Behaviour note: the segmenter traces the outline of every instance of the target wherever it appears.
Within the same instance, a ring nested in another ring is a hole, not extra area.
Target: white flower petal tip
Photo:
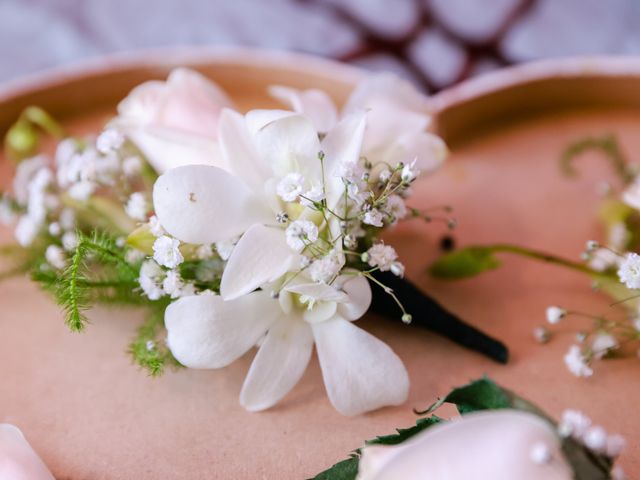
[[[254,346],[281,314],[279,303],[264,292],[256,292],[233,301],[224,301],[221,297],[211,295],[183,297],[170,305],[165,312],[165,323],[168,333],[167,343],[176,359],[185,366],[192,368],[220,368],[230,364]]]
[[[348,301],[339,303],[337,312],[347,320],[356,320],[362,317],[368,310],[371,304],[372,298],[372,293],[370,285],[366,278],[359,275],[354,277],[345,275],[338,279],[337,283],[340,284],[342,289],[348,297]]]
[[[43,462],[29,444],[20,430],[15,426],[8,424],[0,424],[0,478],[8,480],[55,480],[55,479]]]
[[[228,300],[232,300],[252,291],[266,283],[273,281],[279,278],[285,273],[300,265],[300,255],[290,249],[286,242],[285,233],[282,229],[258,224],[248,229],[236,245],[224,271],[220,290],[222,297]]]
[[[270,211],[252,192],[242,181],[219,168],[200,165],[192,165],[172,169],[160,176],[154,185],[153,198],[155,212],[163,228],[175,237],[188,243],[208,244],[229,239],[240,234],[253,224],[273,220]]]
[[[270,95],[282,102],[294,111],[310,118],[318,132],[324,133],[331,129],[337,121],[337,110],[335,105],[329,96],[323,91],[315,89],[304,90],[302,91],[283,86],[271,86],[269,90]]]
[[[549,424],[533,414],[509,410],[470,413],[460,419],[432,427],[403,444],[387,447],[379,446],[365,447],[360,462],[357,480],[421,480],[427,478],[442,480],[479,479],[504,480],[569,480],[574,478],[573,471],[562,453],[559,439]]]
[[[281,319],[271,327],[252,364],[244,383],[240,396],[240,404],[249,411],[261,411],[269,408],[277,403],[296,385],[306,369],[312,354],[313,338],[311,328],[297,318],[286,317]]]
[[[336,316],[336,319],[312,325],[318,355],[325,385],[331,403],[342,415],[353,416],[387,406],[401,405],[407,400],[409,389],[409,379],[408,374],[401,360],[388,345],[345,319]]]

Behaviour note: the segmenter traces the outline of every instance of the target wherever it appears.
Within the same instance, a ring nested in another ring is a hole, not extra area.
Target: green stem
[[[610,274],[597,271],[581,263],[573,261],[551,254],[513,244],[496,244],[479,247],[492,253],[509,253],[561,266],[593,276],[613,278]]]

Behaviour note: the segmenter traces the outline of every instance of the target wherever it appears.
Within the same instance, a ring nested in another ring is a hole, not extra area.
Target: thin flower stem
[[[493,244],[495,245],[482,246],[483,249],[494,253],[509,253],[526,257],[561,266],[593,276],[609,278],[614,278],[611,274],[597,271],[581,263],[569,260],[561,257],[518,245],[508,244]]]

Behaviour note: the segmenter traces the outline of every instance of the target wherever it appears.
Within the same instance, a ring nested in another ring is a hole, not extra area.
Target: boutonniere
[[[617,434],[612,434],[577,410],[565,410],[558,422],[529,401],[485,378],[454,389],[423,412],[415,412],[421,415],[414,426],[367,441],[363,447],[354,451],[350,457],[316,476],[313,480],[377,480],[394,479],[417,480],[427,478],[446,480],[474,478],[537,480],[586,480],[605,479],[624,480],[626,476],[621,468],[613,464],[626,446],[624,438]],[[433,414],[444,403],[454,404],[461,416],[445,419]]]
[[[8,136],[8,148],[19,161],[12,195],[3,196],[2,210],[9,221],[14,220],[24,269],[58,298],[72,330],[82,330],[86,323],[85,308],[97,302],[147,306],[153,312],[130,348],[135,360],[155,375],[168,363],[193,368],[220,368],[230,364],[254,347],[259,347],[239,396],[242,406],[253,411],[269,408],[285,396],[303,375],[315,345],[330,401],[341,414],[352,415],[406,401],[410,378],[396,352],[354,323],[370,309],[403,322],[430,328],[499,361],[507,361],[506,347],[461,321],[403,279],[405,267],[394,247],[382,241],[381,234],[403,220],[441,221],[454,226],[447,209],[424,210],[410,205],[416,177],[435,171],[448,153],[442,140],[428,130],[431,120],[426,99],[406,83],[390,76],[373,77],[357,87],[341,112],[320,90],[299,91],[279,86],[271,90],[290,110],[252,110],[244,115],[230,108],[231,102],[220,89],[194,71],[176,70],[165,82],[151,82],[138,87],[118,106],[119,115],[95,138],[63,138],[56,151],[54,163],[44,156],[29,157],[12,139],[32,135],[56,122],[22,119]]]

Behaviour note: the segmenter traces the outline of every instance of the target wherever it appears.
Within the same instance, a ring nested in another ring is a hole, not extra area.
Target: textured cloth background
[[[636,0],[0,0],[0,80],[12,79],[29,72],[105,53],[175,45],[242,45],[302,51],[344,60],[373,69],[389,69],[399,72],[427,90],[435,91],[460,80],[508,64],[545,57],[606,53],[629,54],[640,53],[640,1]]]

